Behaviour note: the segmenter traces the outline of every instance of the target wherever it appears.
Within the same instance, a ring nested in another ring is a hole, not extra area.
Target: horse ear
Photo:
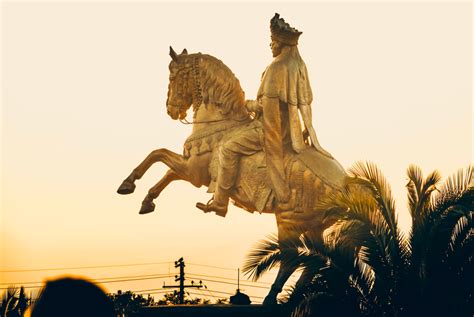
[[[181,55],[187,55],[188,53],[186,48],[182,50],[184,51],[181,52]]]
[[[177,64],[178,60],[178,56],[171,46],[170,47],[170,51],[169,55],[171,56],[172,60],[176,62]]]

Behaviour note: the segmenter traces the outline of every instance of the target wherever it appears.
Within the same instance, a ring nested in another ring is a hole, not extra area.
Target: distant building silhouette
[[[250,305],[251,303],[249,296],[239,291],[241,290],[239,289],[238,288],[236,294],[230,297],[230,304],[237,305]]]

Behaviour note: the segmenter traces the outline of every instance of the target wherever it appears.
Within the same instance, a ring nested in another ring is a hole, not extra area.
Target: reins
[[[247,120],[251,121],[253,119],[250,117],[239,120],[231,118],[226,118],[213,120],[205,121],[198,121],[194,120],[191,122],[189,122],[186,118],[182,119],[178,119],[181,123],[186,125],[191,124],[201,124],[214,123],[226,121],[230,121],[230,120],[238,122],[243,122]]]

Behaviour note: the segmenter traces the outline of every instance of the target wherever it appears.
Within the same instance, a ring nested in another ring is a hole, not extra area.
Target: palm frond
[[[445,263],[447,255],[451,254],[452,241],[457,238],[463,241],[466,237],[457,237],[463,228],[468,235],[472,228],[465,228],[466,224],[472,223],[467,219],[472,218],[473,211],[456,205],[440,218],[437,222],[432,224],[432,228],[429,232],[429,236],[430,242],[427,247],[427,260],[434,264],[437,263]]]
[[[474,209],[474,174],[472,166],[470,166],[463,170],[461,169],[456,173],[448,178],[442,185],[439,190],[439,194],[433,199],[432,207],[430,213],[431,218],[435,218],[440,217],[440,213],[444,212],[454,205],[460,203],[470,210]],[[460,199],[462,195],[463,199]]]
[[[15,309],[18,303],[18,300],[19,288],[13,285],[9,285],[6,290],[6,291],[3,296],[4,297],[3,302],[5,303],[5,307],[3,307],[6,316],[8,312],[9,312]]]
[[[472,214],[474,211],[474,196],[473,169],[469,167],[464,170],[460,170],[455,174],[447,179],[441,187],[438,197],[435,198],[428,212],[427,226],[424,230],[427,234],[426,238],[430,241],[431,250],[436,249],[438,254],[446,252],[448,247],[452,248],[458,240],[463,240],[462,233],[466,234],[471,230],[468,225],[472,226]],[[437,244],[432,242],[437,240]]]
[[[360,179],[362,184],[366,186],[371,191],[374,198],[378,204],[382,214],[393,233],[397,232],[397,219],[395,211],[395,202],[391,192],[390,186],[381,172],[376,165],[370,162],[357,162],[354,166],[349,169],[349,172],[352,176]]]
[[[432,199],[432,195],[441,179],[441,175],[436,170],[429,174],[426,179],[423,179],[423,174],[420,168],[414,165],[410,165],[407,171],[407,175],[409,180],[406,186],[408,191],[409,208],[413,221],[413,226],[416,226],[424,221],[428,211],[431,206]]]
[[[451,240],[449,243],[449,251],[452,253],[456,253],[456,250],[462,247],[467,239],[474,234],[474,222],[473,211],[466,213],[466,215],[460,218],[452,231]]]
[[[312,292],[306,295],[296,307],[293,312],[292,311],[291,317],[303,317],[312,316],[314,308],[315,307],[317,307],[320,302],[321,296],[324,296],[328,294],[321,292]]]
[[[367,252],[367,258],[363,259],[370,265],[374,267],[382,267],[387,268],[390,264],[390,251],[391,231],[383,216],[378,211],[378,204],[372,199],[363,195],[351,195],[350,191],[341,196],[345,200],[344,203],[348,209],[345,215],[345,222],[340,223],[334,230],[334,235],[339,238],[338,245],[340,246],[356,248],[366,247],[371,252]]]
[[[450,305],[460,305],[457,298],[462,297],[463,281],[465,279],[469,261],[472,256],[472,250],[468,251],[465,247],[469,242],[472,232],[472,214],[474,210],[474,191],[472,185],[472,168],[468,167],[465,171],[460,171],[439,186],[439,192],[430,198],[431,202],[420,208],[418,221],[414,221],[410,235],[411,251],[410,264],[411,270],[410,274],[411,288],[418,290],[417,296],[424,296],[430,298],[449,299]]]
[[[423,175],[422,171],[419,167],[414,165],[410,165],[407,170],[408,182],[406,186],[408,193],[409,210],[411,215],[414,220],[418,218],[418,214],[417,210],[419,198],[421,194],[423,183]]]
[[[264,239],[258,242],[251,250],[247,256],[243,268],[243,273],[250,277],[253,281],[257,281],[264,273],[270,270],[278,264],[281,260],[281,252],[279,242],[276,233],[268,236]]]
[[[455,174],[450,176],[440,188],[440,195],[442,196],[446,194],[448,195],[451,193],[457,193],[462,192],[473,186],[474,180],[474,171],[472,165],[464,169],[459,169]]]

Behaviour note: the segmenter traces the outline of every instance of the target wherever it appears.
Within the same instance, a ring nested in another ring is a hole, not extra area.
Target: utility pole
[[[163,285],[163,288],[179,288],[179,304],[184,304],[184,292],[185,288],[189,288],[190,287],[195,288],[199,288],[203,287],[202,282],[201,280],[198,285],[194,285],[194,281],[191,281],[191,285],[186,285],[184,284],[185,278],[185,274],[184,269],[185,265],[183,257],[182,256],[179,260],[175,261],[175,268],[179,267],[180,271],[180,272],[179,276],[175,274],[175,281],[178,282],[179,280],[179,285],[173,285],[169,286]]]

